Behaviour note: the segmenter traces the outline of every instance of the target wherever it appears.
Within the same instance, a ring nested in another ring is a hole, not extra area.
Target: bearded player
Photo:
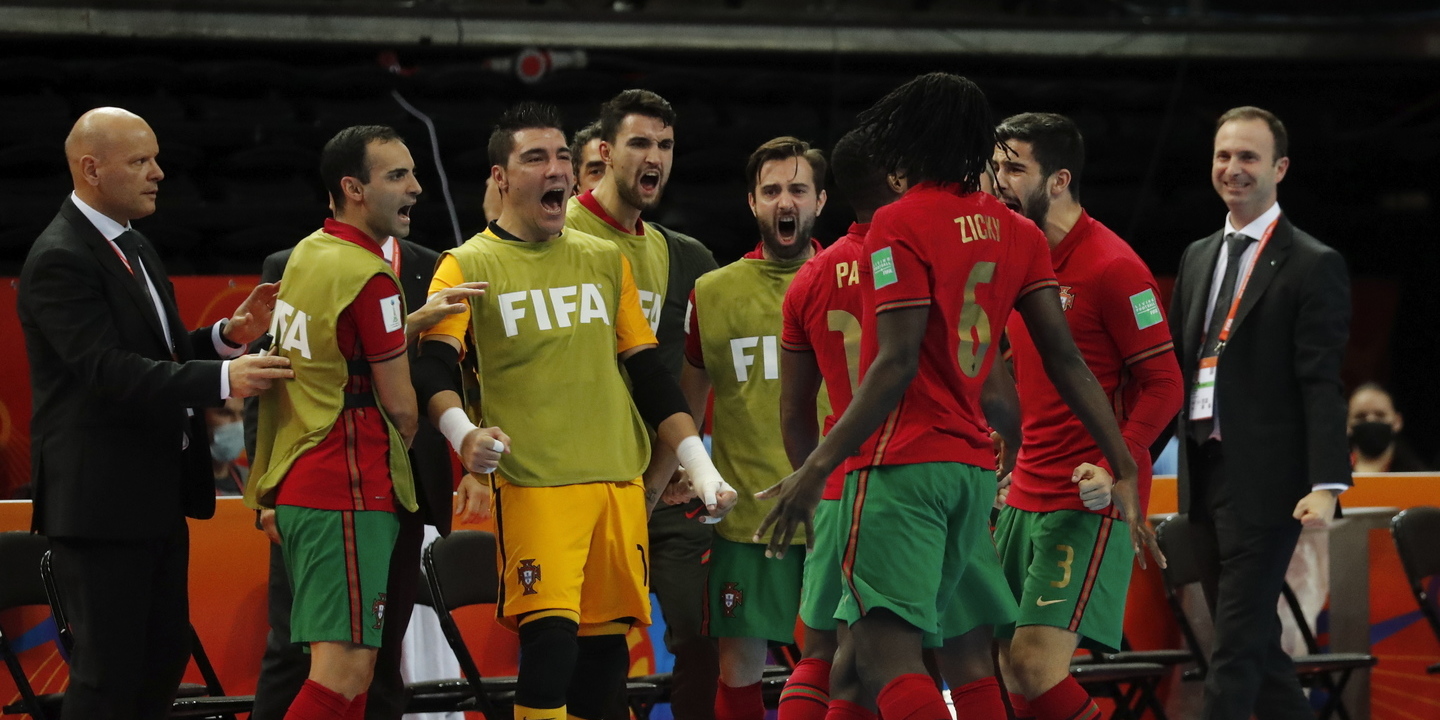
[[[950,634],[939,622],[954,601],[983,623],[961,634],[989,637],[991,625],[1014,621],[1015,605],[967,608],[973,597],[1007,589],[989,534],[989,512],[995,497],[995,458],[981,398],[996,352],[992,340],[1015,308],[1026,318],[1051,376],[1103,449],[1119,481],[1134,483],[1137,472],[1104,396],[1073,343],[1064,320],[1042,232],[978,189],[994,148],[994,131],[984,95],[970,80],[934,72],[904,84],[860,116],[860,127],[871,136],[877,163],[896,176],[905,196],[877,212],[864,246],[872,268],[862,334],[862,382],[845,413],[800,469],[779,484],[779,500],[759,531],[772,531],[771,546],[783,549],[800,525],[809,523],[830,472],[853,455],[842,502],[852,522],[843,557],[845,589],[836,617],[851,624],[861,684],[876,695],[880,713],[890,720],[939,720],[952,716],[920,658],[926,633]],[[951,690],[957,716],[1006,718],[986,643],[970,643],[968,682]]]
[[[1001,510],[995,536],[1008,579],[1020,607],[1016,626],[998,629],[1001,665],[1017,719],[1058,720],[1088,717],[1098,711],[1068,670],[1078,644],[1112,652],[1120,649],[1125,602],[1134,554],[1119,506],[1110,502],[1109,469],[1100,451],[1046,375],[1043,360],[1023,318],[1012,316],[1008,326],[1025,441],[1020,447],[1005,507]],[[1150,474],[1149,448],[1182,404],[1181,377],[1153,275],[1128,244],[1083,211],[1078,192],[1084,161],[1083,138],[1072,120],[1058,114],[1028,113],[1009,117],[997,128],[996,164],[998,198],[1039,225],[1046,237],[1060,291],[1061,307],[1078,347],[1114,408],[1127,447],[1139,470],[1137,485],[1116,487],[1140,508],[1147,507]],[[1086,470],[1102,479],[1077,494],[1074,479]]]
[[[707,392],[714,387],[713,440],[716,465],[741,493],[735,511],[717,528],[710,559],[707,630],[719,642],[720,674],[715,704],[716,720],[758,720],[764,716],[761,683],[769,643],[793,643],[802,575],[804,548],[782,559],[767,559],[766,547],[752,538],[765,509],[752,495],[789,471],[790,465],[778,428],[781,395],[779,338],[782,330],[782,302],[793,278],[818,247],[809,234],[827,199],[822,185],[827,166],[821,152],[794,137],[778,137],[761,145],[749,158],[745,169],[751,185],[748,199],[762,238],[757,248],[737,262],[700,277],[693,292],[682,384],[697,418],[703,417]]]
[[[502,591],[497,615],[520,635],[521,652],[514,711],[516,720],[570,717],[598,720],[623,687],[628,665],[627,629],[649,623],[646,490],[640,478],[651,456],[646,423],[685,465],[712,515],[723,516],[735,497],[708,459],[681,392],[655,353],[656,339],[643,313],[628,261],[616,244],[565,228],[565,204],[575,184],[570,152],[554,107],[522,102],[502,116],[489,141],[492,177],[501,196],[501,214],[484,231],[441,258],[432,291],[483,276],[491,279],[487,296],[426,332],[417,371],[417,395],[471,472],[492,473]],[[463,405],[452,376],[462,351],[475,353],[480,393]],[[456,503],[470,509],[488,495],[473,475],[462,480]],[[496,468],[480,451],[504,450]],[[631,388],[619,371],[623,362]]]
[[[577,134],[581,188],[591,187],[569,201],[565,226],[617,244],[630,262],[642,303],[659,343],[657,350],[667,370],[678,379],[683,367],[686,307],[696,279],[717,266],[709,250],[696,240],[646,221],[642,216],[659,205],[673,165],[676,116],[668,101],[648,90],[625,90],[601,106],[599,120]],[[715,647],[702,633],[702,610],[705,594],[706,570],[703,561],[712,546],[713,528],[694,519],[705,511],[697,500],[678,505],[657,505],[649,521],[651,584],[666,622],[665,646],[676,656],[670,686],[670,702],[675,715],[686,720],[703,720],[713,714],[718,663]],[[655,443],[646,473],[647,485],[658,486],[676,473],[675,455],[662,443]],[[581,145],[582,136],[593,128],[590,140]]]
[[[799,468],[818,442],[822,430],[817,419],[817,397],[823,381],[832,412],[823,419],[826,433],[850,402],[853,390],[859,383],[861,318],[863,311],[860,270],[864,240],[874,211],[899,197],[870,158],[864,137],[853,130],[836,143],[830,161],[836,187],[856,215],[846,234],[800,269],[786,294],[783,309],[780,418],[786,453],[793,468]],[[853,712],[856,705],[873,710],[873,699],[863,698],[854,671],[854,647],[848,640],[848,628],[833,618],[842,591],[840,502],[845,474],[840,469],[830,475],[814,519],[812,546],[805,556],[800,612],[804,628],[803,657],[788,680],[779,700],[780,720],[808,720],[822,718],[831,705]]]

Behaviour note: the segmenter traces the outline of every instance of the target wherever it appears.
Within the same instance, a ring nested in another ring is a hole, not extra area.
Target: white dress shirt
[[[1239,260],[1241,264],[1237,274],[1236,291],[1240,292],[1240,281],[1252,272],[1260,250],[1260,242],[1272,222],[1276,222],[1281,215],[1281,209],[1277,201],[1257,218],[1242,228],[1235,228],[1233,216],[1227,214],[1221,237],[1238,232],[1254,239],[1242,253]],[[1229,259],[1223,243],[1212,277],[1203,327],[1209,328],[1214,312],[1228,312],[1229,308],[1216,308],[1217,296],[1225,274]],[[1217,396],[1213,409],[1213,424],[1212,439],[1221,440],[1221,427],[1220,408]],[[1313,485],[1312,490],[1328,490],[1343,491],[1348,487],[1340,484],[1327,483]]]
[[[129,224],[123,225],[94,209],[72,192],[71,199],[76,206],[104,237],[119,257],[124,257],[124,253],[114,240],[126,231],[131,229]],[[217,354],[222,358],[227,358],[221,365],[219,396],[222,400],[230,396],[228,372],[229,358],[237,357],[244,353],[245,347],[233,348],[223,341],[221,330],[223,321],[218,321],[212,328],[211,339]],[[167,344],[173,349],[175,345],[162,300],[141,260],[142,267],[131,269],[145,280],[154,309],[160,321]]]

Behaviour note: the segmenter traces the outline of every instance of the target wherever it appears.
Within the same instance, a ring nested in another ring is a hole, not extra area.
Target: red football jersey
[[[814,353],[824,381],[832,412],[824,420],[822,432],[827,433],[849,404],[859,379],[861,325],[864,303],[861,287],[860,265],[864,255],[863,240],[871,224],[853,223],[846,234],[803,266],[788,289],[783,306],[782,349]],[[842,496],[845,471],[838,466],[827,480],[823,499],[838,500]]]
[[[1148,450],[1164,423],[1127,423],[1141,398],[1130,380],[1130,368],[1141,362],[1172,365],[1176,387],[1180,385],[1179,370],[1173,359],[1171,335],[1161,309],[1159,290],[1150,270],[1125,241],[1083,212],[1078,221],[1052,253],[1064,313],[1077,346],[1114,407],[1127,444],[1139,468],[1140,509],[1147,507],[1152,470]],[[1014,315],[1008,325],[1022,412],[1023,440],[1007,503],[1022,510],[1042,512],[1062,509],[1085,510],[1071,476],[1074,468],[1085,461],[1109,468],[1098,447],[1046,375],[1039,354],[1020,316]],[[1114,504],[1099,512],[1118,517],[1118,509]]]
[[[1046,239],[1037,227],[990,196],[980,192],[960,194],[957,185],[944,186],[926,182],[911,188],[901,199],[877,211],[863,246],[871,278],[862,282],[870,309],[863,319],[862,374],[876,358],[875,315],[893,310],[928,306],[929,312],[917,373],[899,403],[846,468],[931,462],[958,462],[993,470],[995,464],[989,427],[980,405],[981,388],[997,352],[999,339],[1016,301],[1032,292],[1056,285]]]

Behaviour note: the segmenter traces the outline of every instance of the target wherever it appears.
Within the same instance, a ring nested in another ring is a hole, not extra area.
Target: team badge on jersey
[[[1075,297],[1072,291],[1072,286],[1059,286],[1059,294],[1061,307],[1062,311],[1069,311],[1073,306]]]
[[[541,580],[541,567],[535,563],[534,559],[521,559],[517,573],[520,581],[523,587],[523,595],[529,595],[538,594],[538,591],[534,589],[535,584]]]
[[[735,612],[743,603],[744,593],[736,587],[737,582],[725,582],[720,595],[722,606],[724,610],[724,616],[730,618],[736,617]]]
[[[378,597],[372,605],[371,611],[375,619],[372,629],[382,629],[383,625],[387,599],[386,593],[380,593]]]

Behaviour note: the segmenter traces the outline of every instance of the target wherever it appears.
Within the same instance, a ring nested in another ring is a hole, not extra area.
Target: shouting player
[[[758,720],[764,716],[761,683],[769,643],[793,643],[802,576],[803,550],[780,560],[767,560],[766,546],[752,539],[765,509],[752,495],[791,469],[779,431],[781,307],[792,279],[819,246],[810,238],[815,221],[825,204],[824,179],[827,165],[820,151],[793,137],[778,137],[763,144],[749,156],[745,171],[752,187],[748,197],[762,239],[757,247],[739,261],[701,277],[695,285],[682,386],[698,419],[703,416],[707,392],[714,387],[713,438],[716,465],[741,493],[735,511],[717,529],[710,560],[707,625],[710,637],[719,638],[720,676],[715,706],[716,720]]]
[[[500,619],[520,634],[521,653],[513,715],[517,720],[573,717],[598,720],[624,686],[629,654],[624,634],[632,624],[649,624],[646,489],[639,478],[651,456],[645,423],[677,454],[714,515],[723,515],[735,497],[708,459],[678,386],[657,357],[655,337],[643,313],[628,261],[616,244],[565,228],[565,203],[575,185],[570,151],[554,107],[525,102],[504,113],[488,141],[493,178],[503,200],[500,215],[481,233],[443,256],[431,290],[489,277],[489,293],[468,312],[452,316],[425,334],[416,381],[430,415],[472,472],[492,472],[501,582]],[[487,427],[478,429],[463,407],[452,376],[462,350],[475,355],[480,393],[469,399],[468,411]],[[472,474],[461,481],[456,503],[467,506],[486,495]],[[616,358],[625,366],[632,389],[628,389]],[[498,459],[479,450],[504,449]]]
[[[565,226],[617,244],[630,262],[644,308],[657,337],[659,357],[675,379],[682,373],[685,336],[685,311],[696,279],[717,266],[711,253],[700,242],[643,220],[642,214],[655,208],[663,194],[673,162],[675,114],[667,100],[647,90],[625,90],[601,106],[599,119],[576,136],[583,193],[569,201]],[[706,576],[704,557],[710,550],[714,527],[694,521],[704,510],[697,499],[685,504],[656,506],[649,521],[651,584],[666,622],[665,646],[676,656],[669,697],[677,718],[703,720],[713,715],[718,662],[715,644],[704,637],[702,623]],[[675,473],[675,455],[661,443],[655,443],[646,473],[647,485],[658,487]],[[582,144],[581,135],[593,128],[592,139]]]
[[[1022,317],[1012,316],[1007,331],[1013,351],[1024,437],[994,537],[1020,610],[1015,627],[998,628],[1001,666],[1017,717],[1044,720],[1099,717],[1094,704],[1068,671],[1079,642],[1112,652],[1120,649],[1125,602],[1134,554],[1124,522],[1137,519],[1147,503],[1151,470],[1148,448],[1181,407],[1182,391],[1180,373],[1152,274],[1128,244],[1083,211],[1078,190],[1084,163],[1083,138],[1072,120],[1058,114],[1029,113],[1008,117],[997,129],[996,161],[998,198],[1039,225],[1046,237],[1060,292],[1060,304],[1075,341],[1115,411],[1125,443],[1139,470],[1135,483],[1109,484],[1109,470],[1098,448],[1045,373],[1044,361]]]
[[[835,184],[857,217],[846,234],[800,269],[786,294],[783,309],[780,417],[783,440],[792,468],[801,467],[821,436],[815,402],[823,380],[832,412],[824,419],[826,433],[850,402],[853,391],[859,383],[860,341],[863,306],[860,271],[864,241],[874,211],[899,197],[870,158],[864,137],[854,130],[837,141],[830,158]],[[848,636],[848,628],[833,618],[842,592],[841,569],[842,519],[839,510],[845,475],[839,468],[828,479],[814,518],[812,546],[805,556],[800,615],[805,627],[804,653],[781,694],[779,710],[781,720],[807,720],[823,718],[829,704],[872,706],[872,699],[862,697],[854,668],[853,644],[839,641],[837,631]]]
[[[273,508],[293,594],[289,641],[310,644],[310,674],[286,712],[286,720],[358,720],[363,717],[384,624],[390,561],[400,526],[396,506],[415,513],[417,506],[407,450],[417,430],[418,412],[406,353],[405,304],[396,274],[380,248],[383,240],[408,236],[411,210],[421,190],[408,149],[391,128],[359,125],[340,132],[323,148],[321,166],[335,216],[296,246],[284,272],[271,330],[274,353],[289,358],[297,373],[293,382],[275,384],[260,396],[253,480],[246,487],[246,502],[253,507]]]
[[[920,658],[925,633],[951,634],[939,622],[952,602],[967,604],[976,591],[1004,591],[1004,577],[990,539],[988,519],[995,494],[995,460],[981,394],[996,353],[993,341],[1015,307],[1025,316],[1051,376],[1102,446],[1120,481],[1135,482],[1136,470],[1105,397],[1069,336],[1042,232],[978,189],[996,142],[988,105],[979,87],[959,76],[933,72],[904,84],[860,116],[860,127],[871,136],[877,163],[896,176],[905,196],[876,212],[864,246],[872,270],[862,334],[862,382],[845,413],[798,471],[780,483],[777,502],[760,531],[773,530],[770,546],[783,549],[800,525],[809,523],[830,472],[853,455],[842,502],[850,521],[842,572],[846,588],[836,617],[850,623],[861,681],[877,698],[880,713],[891,720],[942,720],[951,714]],[[951,691],[958,716],[1004,718],[1006,714],[989,654],[989,626],[978,625],[963,634],[987,639],[970,644],[969,681]],[[1014,620],[1014,601],[1005,608],[973,608],[991,624]]]

